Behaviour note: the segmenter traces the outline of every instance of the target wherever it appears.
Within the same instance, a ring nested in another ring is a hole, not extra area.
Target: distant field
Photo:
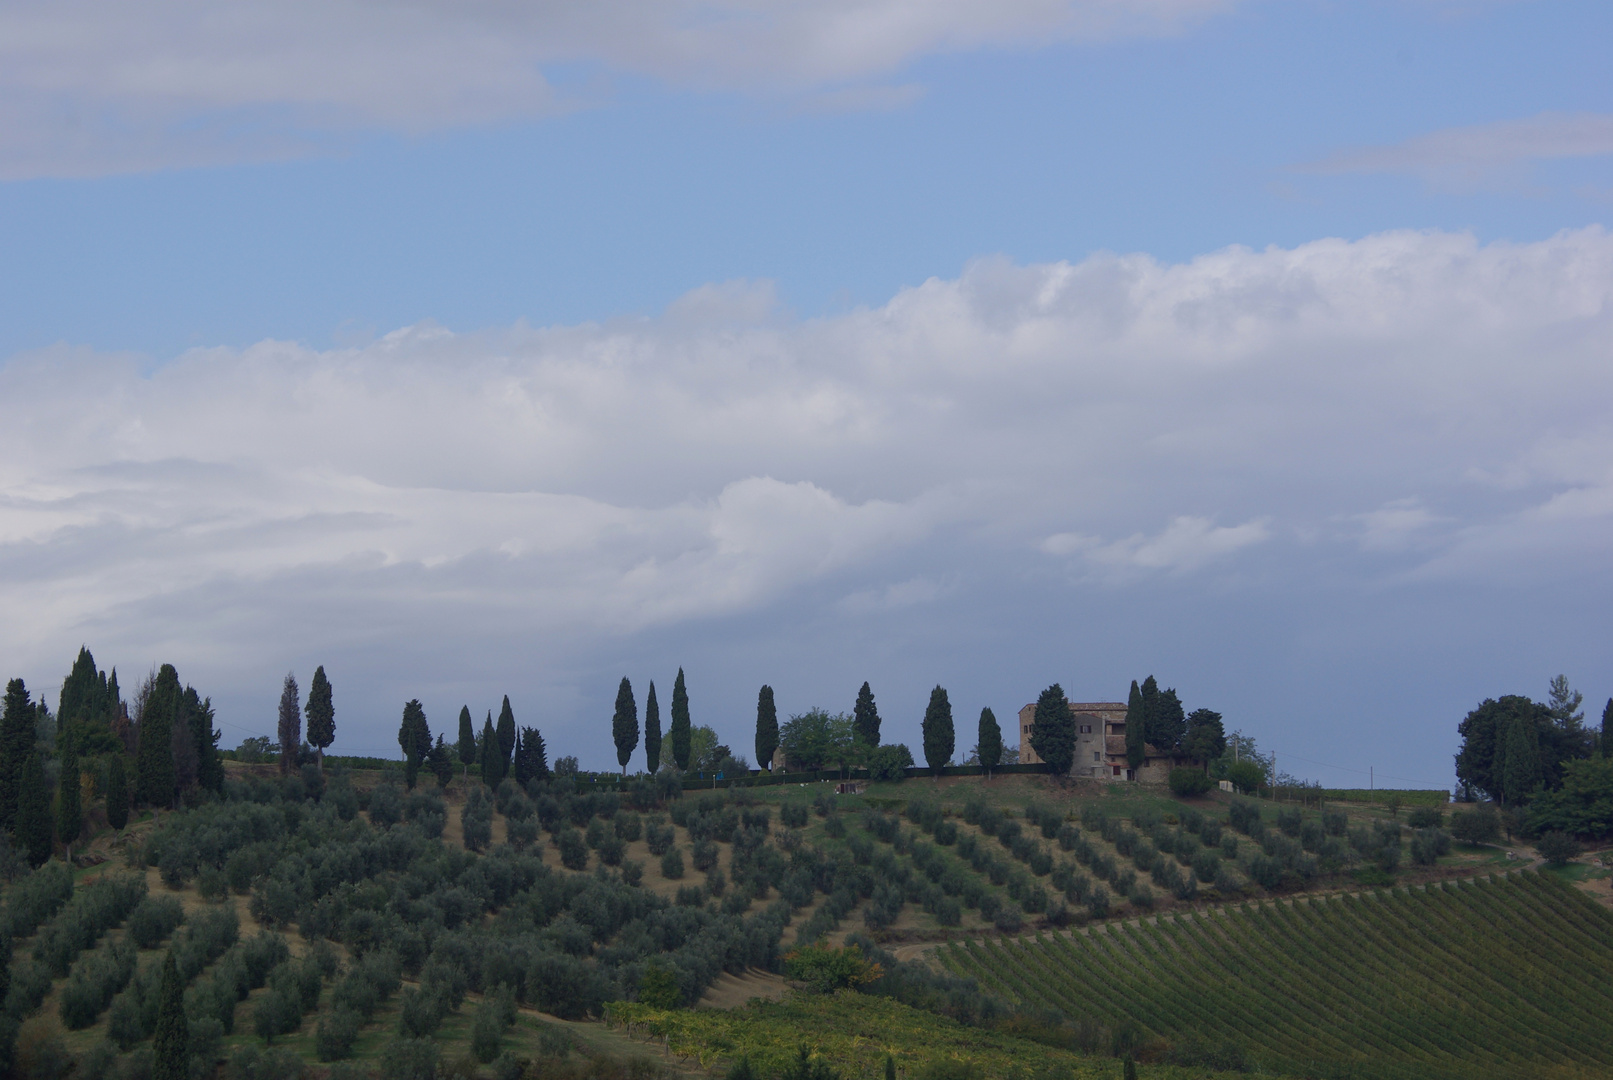
[[[1321,796],[1328,800],[1389,804],[1397,801],[1403,807],[1424,806],[1445,806],[1450,800],[1450,793],[1442,789],[1322,789]]]
[[[1091,932],[940,946],[941,964],[1019,1002],[1048,1005],[1073,1015],[1091,1015],[1116,1028],[1135,1022],[1143,1039],[1235,1041],[1253,1061],[1272,1071],[1320,1077],[1421,1078],[1606,1077],[1613,1072],[1613,916],[1574,888],[1548,876],[1523,871],[1500,879],[1239,906],[1094,928]]]

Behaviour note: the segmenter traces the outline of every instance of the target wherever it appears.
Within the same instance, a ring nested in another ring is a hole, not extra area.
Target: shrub
[[[1417,865],[1433,865],[1439,856],[1448,853],[1450,846],[1450,836],[1445,830],[1437,828],[1423,828],[1415,831],[1410,846],[1412,862]]]
[[[1582,846],[1564,832],[1547,832],[1537,843],[1536,848],[1549,866],[1562,867],[1582,853]]]
[[[113,998],[128,982],[136,970],[137,952],[132,942],[125,940],[83,957],[74,967],[66,984],[60,992],[59,1016],[70,1031],[89,1027],[108,1006]]]
[[[624,882],[630,886],[638,886],[642,880],[644,868],[643,863],[637,860],[625,860],[621,866],[621,875]]]
[[[1300,835],[1304,822],[1303,814],[1298,808],[1280,809],[1277,814],[1277,823],[1280,830],[1283,834],[1291,838],[1296,838]]]
[[[780,820],[787,827],[796,828],[805,827],[810,811],[807,803],[795,801],[787,801],[780,806]]]
[[[684,863],[680,850],[676,848],[672,848],[662,857],[660,865],[662,877],[668,880],[677,880],[682,878],[685,872]]]
[[[475,852],[484,851],[491,843],[491,816],[472,812],[468,805],[462,816],[462,832],[466,849]]]
[[[127,920],[127,933],[140,949],[154,948],[177,928],[184,919],[183,907],[177,898],[164,896],[154,897],[148,896],[137,905]]]
[[[1172,769],[1168,778],[1171,791],[1176,796],[1185,798],[1201,796],[1210,790],[1214,782],[1208,775],[1201,770],[1188,767]]]
[[[646,829],[646,841],[651,854],[659,857],[670,851],[675,841],[675,833],[673,827],[663,822],[657,821],[649,824]]]
[[[580,871],[586,869],[588,861],[588,848],[582,836],[576,830],[568,828],[554,835],[554,844],[558,848],[563,866],[569,870]]]
[[[389,1080],[437,1080],[438,1051],[431,1039],[415,1038],[400,1038],[388,1041],[382,1055],[381,1064],[382,1075]]]
[[[870,778],[876,781],[903,781],[906,776],[906,770],[914,766],[914,760],[910,749],[904,744],[887,744],[874,749],[868,756],[868,766]]]
[[[389,827],[397,824],[403,819],[404,803],[402,791],[395,783],[383,782],[370,792],[368,812],[372,824],[381,827]]]
[[[1407,818],[1407,824],[1414,829],[1438,828],[1444,826],[1444,813],[1440,808],[1431,806],[1419,806],[1412,809]]]
[[[1010,903],[1003,906],[997,913],[993,921],[997,930],[1004,933],[1015,933],[1023,927],[1023,918],[1019,907],[1015,904]]]
[[[1450,831],[1455,839],[1473,845],[1493,843],[1500,838],[1500,819],[1495,807],[1490,804],[1479,804],[1468,810],[1454,812],[1451,817]]]
[[[616,835],[624,841],[629,843],[638,841],[642,837],[643,827],[643,820],[640,814],[626,809],[615,814],[614,825]]]
[[[362,1021],[358,1014],[347,1008],[336,1008],[322,1012],[315,1033],[315,1049],[320,1062],[330,1062],[345,1059],[350,1055]]]

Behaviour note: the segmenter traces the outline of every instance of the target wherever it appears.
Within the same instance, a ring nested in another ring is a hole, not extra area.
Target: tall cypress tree
[[[404,707],[398,735],[398,742],[405,756],[405,777],[407,786],[411,791],[415,785],[419,770],[432,749],[432,738],[422,704],[416,699],[411,699]]]
[[[1125,725],[1125,742],[1127,754],[1128,767],[1135,769],[1141,764],[1145,755],[1144,749],[1146,720],[1140,687],[1137,681],[1133,679],[1129,694]]]
[[[189,1030],[183,1002],[184,982],[180,975],[171,949],[164,962],[159,993],[157,1018],[152,1047],[151,1080],[189,1080]]]
[[[496,728],[498,747],[502,759],[500,772],[502,777],[510,774],[510,766],[517,736],[516,726],[509,698],[505,695],[502,702],[501,710]]]
[[[299,689],[293,673],[288,672],[285,677],[279,706],[277,731],[280,748],[279,766],[282,773],[289,773],[295,766],[301,743],[301,708],[299,698]]]
[[[869,682],[865,681],[858,692],[853,712],[853,731],[855,740],[871,748],[880,746],[880,732],[881,722]]]
[[[537,729],[529,727],[523,729],[523,742],[530,778],[545,780],[550,777],[550,769],[547,761],[545,741]]]
[[[172,749],[173,726],[178,717],[182,693],[176,669],[170,664],[164,664],[158,671],[140,716],[136,760],[137,774],[136,778],[137,798],[143,804],[158,808],[166,807],[172,804],[177,789]]]
[[[481,739],[479,739],[482,780],[488,787],[496,787],[503,778],[502,765],[503,759],[498,747],[496,732],[490,710],[485,720]]]
[[[636,704],[629,679],[624,676],[620,682],[613,715],[612,732],[620,765],[625,777],[626,765],[639,742],[640,734]]]
[[[187,686],[184,697],[185,711],[190,729],[189,733],[195,748],[197,784],[204,790],[219,792],[223,791],[224,769],[217,745],[220,733],[213,725],[215,714],[209,698],[197,700],[198,696],[194,689]]]
[[[659,771],[662,743],[662,734],[658,702],[653,681],[650,681],[645,706],[644,731],[644,744],[646,755],[646,771],[653,775]]]
[[[755,747],[758,767],[772,770],[773,760],[779,744],[779,728],[773,688],[764,684],[761,688],[758,696]]]
[[[458,756],[467,777],[469,765],[477,762],[477,747],[472,718],[467,705],[463,705],[459,717],[459,728],[457,748]]]
[[[947,692],[938,684],[932,691],[922,723],[922,734],[923,750],[927,765],[938,774],[940,769],[950,762],[955,746],[955,733],[953,719]]]
[[[980,764],[989,777],[990,772],[1001,764],[1004,748],[1001,730],[990,707],[984,707],[981,712],[979,720],[977,751]]]
[[[22,768],[35,743],[34,721],[36,713],[23,679],[13,678],[7,684],[3,714],[0,718],[0,828],[9,833],[14,829]]]
[[[1033,749],[1054,775],[1067,776],[1073,765],[1076,741],[1075,723],[1065,694],[1060,684],[1054,683],[1039,695],[1033,715],[1033,724],[1030,741]]]
[[[314,673],[304,711],[308,742],[318,750],[320,771],[323,772],[323,756],[325,749],[333,743],[335,730],[332,688],[321,664]]]
[[[52,846],[53,826],[50,810],[50,797],[40,756],[37,752],[31,752],[25,760],[19,774],[19,787],[16,811],[15,836],[17,845],[25,850],[30,863],[37,868],[50,858]]]
[[[1613,697],[1610,697],[1602,713],[1599,745],[1604,756],[1613,756]]]
[[[68,724],[58,737],[59,769],[56,828],[57,836],[66,847],[69,863],[71,860],[71,847],[81,835],[83,818],[82,811],[79,762],[74,733],[76,725]]]
[[[669,732],[674,761],[680,771],[687,771],[690,763],[691,745],[691,727],[688,698],[683,670],[680,666],[675,682],[670,713],[670,728]]]
[[[111,755],[108,767],[108,785],[106,795],[106,811],[109,825],[120,832],[127,823],[129,812],[129,795],[124,755],[120,752]]]

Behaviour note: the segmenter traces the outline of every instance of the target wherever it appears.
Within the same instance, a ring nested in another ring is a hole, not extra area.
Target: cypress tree
[[[332,689],[322,665],[317,667],[312,680],[304,712],[308,742],[318,750],[320,771],[323,772],[323,756],[325,749],[333,743],[335,727]]]
[[[477,747],[472,718],[467,705],[463,705],[459,716],[458,757],[468,778],[468,766],[477,761]]]
[[[881,722],[869,682],[865,681],[858,692],[854,708],[853,721],[853,731],[855,739],[870,748],[878,747],[880,743],[880,732]]]
[[[94,722],[105,718],[107,689],[105,677],[97,671],[93,657],[87,647],[82,646],[68,676],[64,680],[58,702],[58,721],[62,730],[74,722]]]
[[[658,702],[653,681],[650,681],[645,704],[644,743],[646,755],[646,771],[653,775],[658,772],[660,764],[662,737]]]
[[[422,705],[417,699],[411,699],[404,707],[398,735],[398,742],[405,756],[405,777],[407,786],[411,791],[415,785],[421,766],[432,749],[432,737]]]
[[[0,717],[0,829],[8,833],[14,829],[22,767],[34,747],[35,737],[34,723],[35,711],[23,679],[13,678],[7,684],[3,713]]]
[[[950,762],[955,746],[955,735],[953,719],[947,692],[938,684],[932,691],[922,723],[922,733],[923,749],[927,765],[938,774],[940,769]]]
[[[620,682],[616,699],[612,725],[613,739],[617,749],[618,760],[625,777],[626,765],[639,742],[640,734],[636,704],[629,679],[624,676]]]
[[[299,701],[299,689],[293,673],[288,672],[285,677],[279,706],[277,727],[280,750],[279,764],[282,773],[288,773],[294,769],[301,743],[301,709]]]
[[[1600,749],[1604,756],[1613,756],[1613,697],[1610,697],[1602,713],[1600,735]]]
[[[217,744],[221,733],[212,726],[215,715],[209,698],[198,700],[194,689],[187,687],[185,694],[185,710],[195,751],[197,784],[203,789],[219,793],[223,790],[224,770]]]
[[[151,1080],[189,1080],[189,1030],[183,1002],[184,986],[171,949],[164,962],[159,997],[157,1017],[152,1047]]]
[[[500,771],[501,778],[510,774],[510,766],[517,736],[517,730],[509,698],[505,695],[502,702],[501,710],[496,729],[499,752],[502,760]]]
[[[136,761],[137,773],[136,777],[137,797],[141,803],[158,808],[171,806],[176,790],[175,770],[172,752],[172,737],[173,725],[178,716],[181,699],[181,690],[177,672],[171,664],[164,664],[159,670],[140,716]]]
[[[82,811],[79,762],[74,735],[74,725],[68,725],[58,738],[58,745],[60,764],[58,787],[56,826],[57,835],[67,849],[67,858],[71,862],[71,845],[77,841],[82,831]]]
[[[550,775],[550,769],[547,761],[545,741],[537,729],[528,727],[523,729],[523,740],[531,778],[546,780]]]
[[[485,721],[480,743],[480,760],[483,783],[490,787],[495,787],[503,778],[501,767],[503,758],[498,749],[496,730],[489,710]]]
[[[1133,679],[1129,693],[1125,725],[1125,738],[1128,766],[1134,769],[1140,764],[1144,756],[1144,731],[1145,721],[1140,688],[1137,681]]]
[[[1075,722],[1066,697],[1060,684],[1054,683],[1040,694],[1033,715],[1033,727],[1031,733],[1031,746],[1053,774],[1060,776],[1068,775],[1073,765],[1076,741]]]
[[[772,770],[773,760],[779,744],[779,728],[773,688],[764,684],[761,688],[758,696],[755,747],[758,767]]]
[[[106,811],[109,824],[116,830],[121,831],[127,823],[129,812],[128,788],[124,755],[120,752],[112,754],[108,767],[108,787],[106,795]]]
[[[1504,801],[1509,805],[1519,805],[1526,801],[1539,785],[1541,780],[1541,764],[1538,728],[1528,714],[1520,714],[1514,718],[1507,732],[1502,780],[1504,791]]]
[[[451,781],[452,773],[453,757],[441,734],[437,734],[435,743],[427,757],[427,764],[438,780],[439,788],[446,788]]]
[[[38,867],[48,860],[51,854],[53,831],[50,809],[50,797],[40,756],[37,752],[31,752],[25,760],[19,775],[19,788],[16,812],[15,835],[17,846],[24,849],[32,866]]]
[[[200,701],[194,689],[188,687],[181,693],[179,709],[171,730],[170,751],[173,763],[176,789],[180,794],[191,789],[197,784],[199,765],[194,724],[194,715],[200,708]]]
[[[991,709],[987,707],[982,709],[979,720],[977,751],[980,765],[989,776],[991,770],[997,768],[1001,763],[1004,750],[1004,746],[1000,727]]]
[[[680,666],[675,682],[670,716],[671,720],[669,734],[671,739],[674,761],[680,771],[687,771],[689,767],[691,748],[691,729],[688,698],[683,670]]]

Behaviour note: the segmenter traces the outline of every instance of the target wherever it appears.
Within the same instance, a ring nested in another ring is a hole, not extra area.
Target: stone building
[[[1110,781],[1129,780],[1166,784],[1171,769],[1182,766],[1203,764],[1185,756],[1166,753],[1146,744],[1144,760],[1135,771],[1129,766],[1125,739],[1127,706],[1125,702],[1069,702],[1069,708],[1075,723],[1076,745],[1070,776]],[[1035,702],[1024,706],[1019,712],[1020,762],[1026,764],[1042,762],[1031,745]]]

